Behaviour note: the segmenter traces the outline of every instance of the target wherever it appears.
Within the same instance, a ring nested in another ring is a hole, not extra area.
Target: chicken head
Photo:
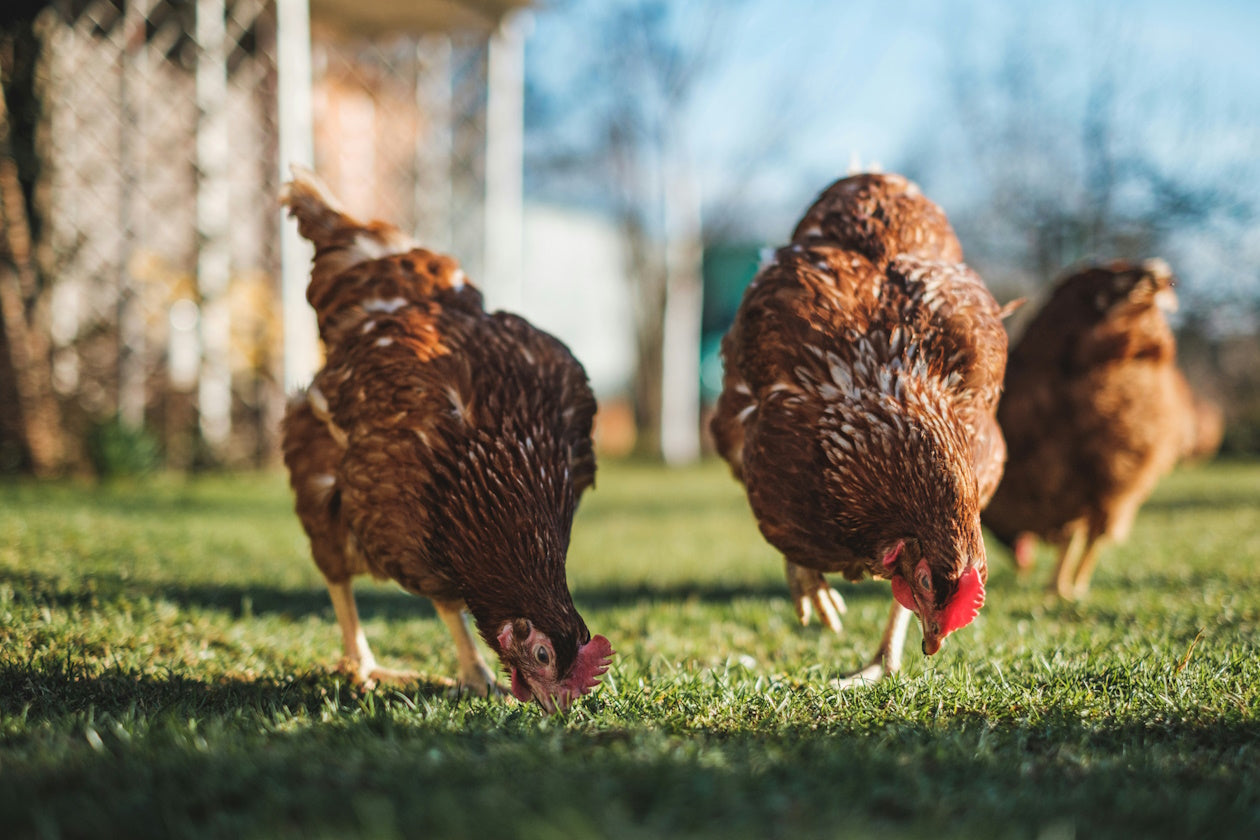
[[[579,697],[593,689],[610,666],[613,651],[608,640],[602,635],[590,636],[586,642],[577,644],[576,652],[563,673],[561,657],[557,655],[557,645],[549,636],[527,619],[519,618],[503,624],[497,637],[501,659],[510,672],[512,695],[521,701],[535,700],[549,713],[564,711]]]
[[[921,624],[923,636],[922,649],[925,655],[933,655],[939,650],[946,636],[970,623],[977,615],[985,600],[984,580],[987,576],[987,568],[982,561],[978,564],[969,564],[953,579],[932,566],[922,554],[920,541],[914,539],[902,539],[885,553],[882,562],[891,574],[892,591],[897,602],[917,615]]]

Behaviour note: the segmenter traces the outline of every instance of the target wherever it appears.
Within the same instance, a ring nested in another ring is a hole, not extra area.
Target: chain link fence
[[[281,381],[280,238],[275,7],[270,0],[62,0],[36,20],[40,60],[33,94],[41,106],[35,144],[41,164],[32,204],[41,222],[34,252],[42,305],[43,323],[32,325],[49,338],[48,361],[65,446],[62,469],[84,462],[91,430],[111,423],[148,431],[169,467],[269,462],[276,454],[278,422],[285,401]],[[427,244],[467,256],[471,273],[479,270],[483,231],[487,35],[446,33],[383,39],[344,38],[317,28],[313,51],[316,166],[353,211],[397,221]]]

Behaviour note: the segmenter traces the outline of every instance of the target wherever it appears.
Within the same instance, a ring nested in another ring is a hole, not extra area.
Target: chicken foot
[[[494,676],[477,649],[465,621],[463,603],[434,601],[436,610],[454,637],[459,661],[459,680],[427,676],[414,671],[403,671],[384,668],[378,665],[368,643],[360,622],[350,580],[338,583],[328,582],[330,595],[342,634],[344,654],[339,667],[349,671],[354,682],[366,690],[372,690],[380,684],[404,686],[422,681],[435,683],[458,692],[469,691],[482,697],[505,695],[504,690],[497,685]]]
[[[838,633],[842,632],[841,615],[847,612],[847,607],[841,595],[829,586],[822,573],[786,560],[786,574],[793,604],[802,625],[808,625],[815,609],[818,613],[820,622],[834,632]]]
[[[894,599],[879,647],[871,663],[859,671],[844,678],[834,681],[837,688],[844,689],[873,683],[900,670],[905,638],[913,613]]]

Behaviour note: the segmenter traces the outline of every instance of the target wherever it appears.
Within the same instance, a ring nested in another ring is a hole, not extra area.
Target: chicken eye
[[[549,664],[550,660],[550,653],[545,646],[539,645],[535,650],[534,655],[539,663],[545,666]]]
[[[933,583],[930,574],[926,572],[924,572],[918,575],[918,583],[920,588],[926,591],[931,591],[933,587]]]

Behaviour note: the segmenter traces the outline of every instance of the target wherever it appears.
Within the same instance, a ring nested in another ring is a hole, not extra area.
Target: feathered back
[[[805,245],[821,242],[859,253],[878,264],[902,255],[950,263],[962,262],[963,251],[943,211],[923,195],[916,184],[900,175],[871,173],[853,176],[838,181],[822,193],[798,224],[792,237],[793,242]]]
[[[1086,371],[1108,360],[1117,360],[1137,355],[1156,353],[1162,358],[1171,358],[1175,348],[1174,338],[1161,309],[1175,307],[1174,277],[1167,263],[1158,258],[1138,263],[1116,261],[1088,266],[1068,273],[1058,281],[1042,308],[1028,325],[1019,343],[1011,353],[1011,379],[1016,380],[1026,366],[1035,370],[1047,365],[1062,370],[1065,375]]]

